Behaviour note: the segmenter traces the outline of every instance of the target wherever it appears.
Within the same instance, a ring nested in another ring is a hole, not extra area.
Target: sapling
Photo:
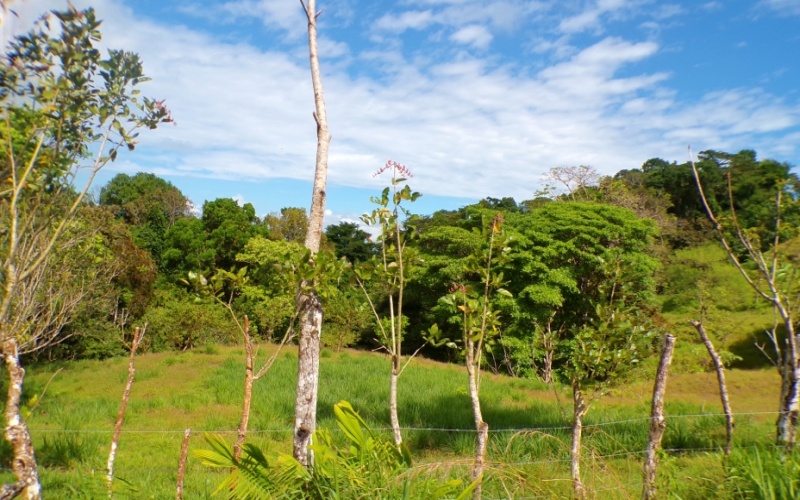
[[[436,346],[444,344],[452,348],[459,348],[463,354],[468,376],[469,394],[477,436],[475,458],[472,470],[472,480],[477,483],[473,493],[473,499],[481,499],[482,481],[489,436],[489,425],[483,419],[480,397],[480,381],[483,352],[487,342],[499,334],[501,325],[498,311],[493,308],[492,298],[496,293],[510,296],[509,292],[503,288],[503,274],[494,270],[493,266],[501,264],[508,258],[510,240],[502,231],[503,216],[498,213],[488,225],[484,224],[480,232],[487,244],[465,261],[463,269],[465,276],[478,276],[477,286],[459,283],[452,286],[449,294],[441,299],[453,315],[452,320],[460,324],[461,332],[460,345],[443,337],[438,325],[433,325],[428,333]]]
[[[366,225],[381,229],[378,237],[380,254],[367,261],[356,266],[353,275],[354,281],[363,292],[375,318],[379,345],[389,354],[391,361],[390,394],[389,399],[390,419],[395,443],[399,448],[402,444],[402,435],[398,416],[397,397],[399,377],[420,349],[410,355],[403,364],[402,346],[404,333],[403,302],[404,293],[412,260],[408,259],[406,243],[413,233],[407,234],[400,219],[401,214],[407,217],[411,214],[403,205],[404,202],[413,202],[421,196],[407,185],[398,187],[412,175],[407,167],[394,161],[390,160],[373,175],[377,176],[389,170],[392,174],[390,185],[383,190],[380,197],[371,197],[371,201],[379,206],[369,214],[365,214],[360,218]],[[366,283],[373,280],[380,287],[388,300],[389,314],[386,321],[380,316]]]

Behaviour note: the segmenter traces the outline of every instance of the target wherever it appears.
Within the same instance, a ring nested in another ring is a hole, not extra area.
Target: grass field
[[[243,379],[243,348],[215,347],[180,353],[145,354],[137,358],[137,372],[116,462],[117,498],[174,498],[181,439],[186,428],[192,428],[190,449],[206,448],[203,432],[223,433],[232,443],[240,415]],[[104,470],[113,427],[127,373],[127,358],[33,366],[29,370],[24,401],[42,470],[42,482],[48,498],[98,498],[105,495]],[[492,430],[489,454],[490,472],[484,492],[486,498],[554,498],[570,496],[569,459],[571,396],[564,388],[554,388],[535,381],[486,374],[482,388],[484,415]],[[472,420],[463,368],[420,359],[413,362],[400,380],[400,415],[406,438],[416,461],[414,472],[447,477],[466,477],[473,450]],[[658,486],[676,498],[710,498],[722,491],[724,471],[721,453],[725,432],[713,373],[674,373],[667,389],[668,422]],[[593,498],[635,498],[641,495],[641,464],[647,436],[651,381],[641,380],[622,385],[595,402],[586,417],[583,472],[585,482]],[[371,426],[387,433],[389,363],[383,355],[353,351],[322,353],[319,425],[337,433],[331,406],[347,399]],[[250,439],[271,454],[290,451],[296,364],[295,352],[284,352],[267,377],[255,383]],[[772,444],[779,379],[774,369],[730,370],[731,401],[737,416],[735,443],[739,451]],[[221,473],[207,469],[190,456],[184,498],[207,498],[222,478]],[[4,448],[1,454],[7,465],[10,451]],[[44,397],[38,397],[52,378]]]

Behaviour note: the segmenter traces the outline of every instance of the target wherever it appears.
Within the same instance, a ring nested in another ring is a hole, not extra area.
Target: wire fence
[[[528,427],[488,429],[491,434],[538,432],[572,430],[572,424],[562,426],[538,426]],[[624,424],[640,423],[652,421],[652,417],[639,417],[626,419],[593,423],[584,423],[581,427],[585,430],[600,428]],[[64,429],[42,428],[29,428],[31,433],[90,433],[109,434],[113,433],[113,429]],[[476,433],[475,428],[418,427],[410,426],[400,428],[404,431],[459,433]],[[670,420],[698,418],[725,418],[725,413],[701,413],[697,414],[682,414],[664,415],[668,427]],[[133,429],[129,430],[123,428],[122,434],[184,434],[185,429]],[[285,427],[284,428],[262,429],[254,429],[248,430],[248,434],[280,434],[293,432],[293,428]],[[223,429],[219,430],[205,429],[193,429],[190,433],[195,434],[209,433],[214,434],[237,434],[237,429]],[[772,411],[762,412],[741,412],[733,413],[733,417],[748,416],[779,415],[780,412]],[[369,430],[375,432],[392,432],[390,427],[380,426],[382,427],[370,427]],[[332,431],[338,432],[339,428]]]

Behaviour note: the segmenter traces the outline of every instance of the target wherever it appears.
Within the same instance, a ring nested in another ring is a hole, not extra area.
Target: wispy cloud
[[[375,29],[379,31],[394,33],[401,33],[409,29],[418,30],[423,29],[434,23],[434,18],[432,10],[426,10],[420,11],[413,10],[400,13],[394,13],[386,14],[375,22]]]
[[[800,3],[796,0],[761,0],[760,4],[765,6],[779,13],[787,15],[800,15]]]
[[[476,25],[469,25],[460,29],[451,35],[451,39],[457,43],[471,46],[480,49],[486,49],[492,40],[493,36],[484,26]]]

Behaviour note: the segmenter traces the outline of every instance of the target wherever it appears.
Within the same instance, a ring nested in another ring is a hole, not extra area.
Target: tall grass
[[[201,431],[223,431],[232,444],[242,406],[244,365],[242,348],[224,347],[213,350],[141,355],[115,467],[120,481],[118,498],[164,498],[174,496],[178,459],[184,428],[194,429],[189,448],[204,448]],[[556,498],[570,495],[569,473],[570,399],[567,391],[534,381],[487,375],[482,384],[483,417],[491,425],[486,498],[533,497]],[[94,498],[92,491],[103,496],[102,474],[127,366],[113,360],[65,363],[28,421],[42,465],[42,480],[49,498]],[[467,478],[475,436],[463,368],[418,360],[409,365],[399,392],[399,414],[407,442],[417,461],[410,474],[432,474],[442,478]],[[646,445],[649,407],[642,399],[614,395],[613,404],[600,401],[587,414],[583,466],[587,486],[599,498],[631,498],[640,496],[641,454]],[[718,496],[732,469],[723,467],[720,450],[724,443],[724,419],[696,404],[670,400],[667,405],[668,424],[663,446],[670,450],[664,456],[659,488],[684,498],[709,498]],[[381,355],[345,351],[322,358],[319,425],[330,430],[337,443],[344,442],[335,424],[332,406],[341,400],[348,400],[370,426],[389,437],[388,394],[389,365]],[[254,385],[250,439],[269,455],[290,450],[297,357],[293,352],[282,353],[269,374]],[[758,418],[738,417],[735,441],[743,456],[751,457],[750,447],[771,442],[772,423]],[[205,468],[190,457],[186,475],[185,498],[207,498],[225,475]],[[45,365],[30,369],[29,387],[40,391],[57,367]],[[32,401],[37,391],[27,391],[25,401]]]

